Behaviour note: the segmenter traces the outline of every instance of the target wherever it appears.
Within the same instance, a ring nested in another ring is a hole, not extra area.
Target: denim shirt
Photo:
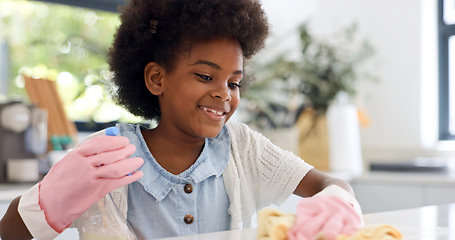
[[[139,239],[149,239],[180,236],[230,230],[230,216],[228,212],[229,200],[224,185],[222,175],[227,165],[230,148],[230,139],[228,131],[225,126],[217,137],[205,140],[203,151],[192,166],[177,176],[167,171],[159,165],[148,148],[141,133],[140,125],[119,124],[120,134],[129,138],[131,143],[137,147],[133,157],[141,157],[145,160],[140,170],[145,174],[142,178],[128,186],[128,209],[127,218]]]

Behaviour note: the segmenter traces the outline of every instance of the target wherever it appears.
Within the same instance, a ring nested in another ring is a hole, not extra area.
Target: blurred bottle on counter
[[[329,153],[330,171],[334,172],[345,173],[351,176],[360,176],[363,172],[363,162],[361,149],[360,130],[357,108],[353,104],[349,103],[348,96],[345,92],[339,92],[335,103],[330,105],[327,112],[327,123],[329,135]]]

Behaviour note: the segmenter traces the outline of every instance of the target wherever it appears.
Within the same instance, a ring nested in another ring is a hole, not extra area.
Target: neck
[[[205,142],[205,138],[196,138],[180,133],[167,130],[159,126],[157,128],[149,130],[144,130],[143,133],[144,138],[151,153],[159,164],[170,173],[177,175],[184,171],[194,164],[202,151]]]

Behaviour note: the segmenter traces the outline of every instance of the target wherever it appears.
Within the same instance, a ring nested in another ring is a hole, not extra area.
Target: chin
[[[223,123],[222,125],[216,126],[208,126],[202,129],[201,134],[204,138],[213,138],[217,136],[218,136],[222,129],[224,125]]]

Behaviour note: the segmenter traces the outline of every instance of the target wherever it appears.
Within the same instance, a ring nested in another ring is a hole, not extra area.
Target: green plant
[[[316,112],[316,116],[324,115],[328,107],[334,100],[338,93],[344,92],[351,96],[355,95],[357,80],[375,79],[373,75],[361,68],[374,54],[373,46],[365,39],[358,40],[356,35],[358,28],[357,24],[352,24],[330,38],[317,37],[310,32],[308,23],[302,23],[298,29],[300,44],[300,49],[291,49],[280,54],[273,60],[264,64],[252,63],[256,70],[257,79],[244,94],[247,102],[258,107],[253,111],[250,107],[249,111],[252,115],[249,122],[262,127],[275,127],[289,126],[293,124],[303,109],[312,109]],[[277,119],[276,111],[288,116]],[[285,98],[275,98],[269,97],[276,94]]]

